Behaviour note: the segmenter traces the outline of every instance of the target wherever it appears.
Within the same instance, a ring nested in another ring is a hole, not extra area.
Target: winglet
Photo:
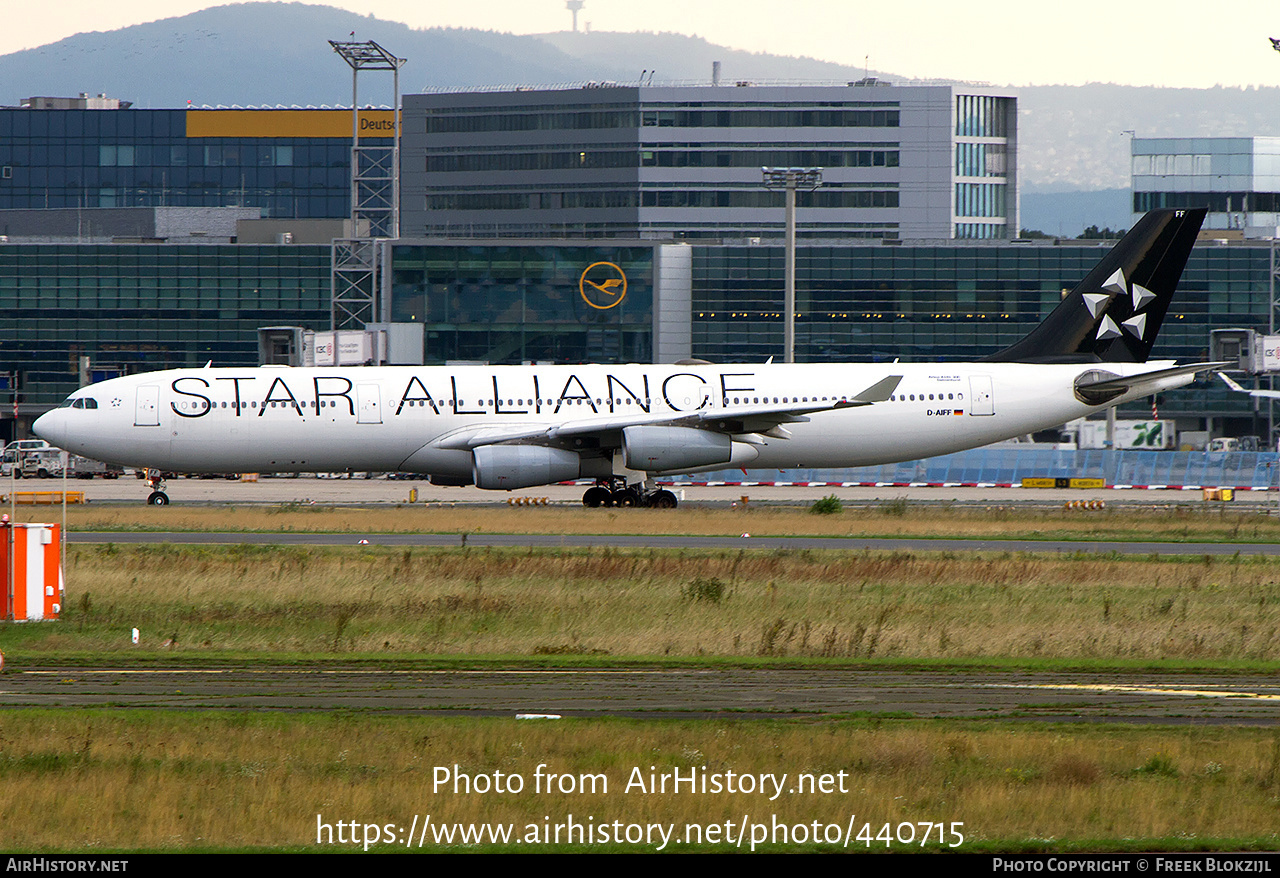
[[[1226,383],[1229,388],[1234,391],[1244,393],[1249,393],[1249,391],[1244,388],[1224,373],[1219,371],[1215,373],[1222,381]]]

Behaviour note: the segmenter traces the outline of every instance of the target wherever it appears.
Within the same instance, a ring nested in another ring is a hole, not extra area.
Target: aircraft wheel
[[[678,505],[678,500],[676,496],[673,492],[666,490],[660,490],[653,495],[650,506],[660,509],[675,509]]]
[[[147,500],[147,505],[158,506],[164,506],[169,505],[170,501],[168,497],[164,492],[158,491],[154,491],[149,496]]]
[[[613,493],[613,502],[615,506],[629,508],[639,505],[639,497],[637,493],[629,488]]]
[[[610,492],[606,489],[600,486],[596,486],[588,489],[584,494],[582,502],[585,507],[590,508],[596,508],[611,505],[611,499]]]

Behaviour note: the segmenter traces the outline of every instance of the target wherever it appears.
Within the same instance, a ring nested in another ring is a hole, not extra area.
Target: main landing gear
[[[146,483],[152,490],[147,499],[146,504],[152,506],[167,506],[171,502],[168,496],[164,491],[165,485],[163,474],[157,470],[147,469]]]
[[[645,507],[663,509],[673,509],[677,507],[678,500],[675,494],[669,490],[655,488],[646,483],[627,485],[625,477],[615,476],[607,480],[601,480],[583,494],[583,505],[588,508],[611,507]]]

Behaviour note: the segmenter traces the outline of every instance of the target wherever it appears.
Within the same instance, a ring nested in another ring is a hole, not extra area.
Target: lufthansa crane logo
[[[579,286],[581,296],[588,305],[596,309],[605,310],[615,307],[624,300],[627,289],[627,279],[621,268],[615,264],[605,261],[590,264],[581,275]]]

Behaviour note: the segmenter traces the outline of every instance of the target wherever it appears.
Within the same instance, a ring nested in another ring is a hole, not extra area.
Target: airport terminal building
[[[718,362],[759,362],[782,355],[783,249],[781,195],[761,186],[760,163],[823,166],[823,200],[799,202],[796,359],[801,362],[970,360],[1001,349],[1030,330],[1104,255],[1104,242],[1017,240],[1016,95],[948,86],[904,87],[864,83],[807,89],[752,86],[592,88],[418,95],[404,98],[401,237],[384,245],[379,304],[387,322],[422,324],[422,346],[409,359],[421,363],[670,362],[691,356]],[[0,432],[15,436],[84,381],[178,366],[257,365],[260,326],[331,327],[332,238],[352,235],[308,224],[349,216],[350,111],[202,111],[27,107],[0,110],[0,245]],[[1267,325],[1271,248],[1242,240],[1195,248],[1153,356],[1205,360],[1210,328]],[[1236,434],[1262,433],[1252,400],[1203,383],[1161,396],[1160,415]],[[1148,405],[1121,416],[1150,417]]]
[[[424,323],[423,362],[671,362],[689,355],[719,362],[759,362],[782,353],[783,247],[688,243],[533,241],[454,241],[397,242],[392,251],[389,298],[394,321]],[[330,247],[316,244],[60,244],[0,244],[0,369],[16,380],[22,426],[80,385],[79,358],[89,357],[92,378],[181,366],[257,364],[257,327],[291,325],[328,329]],[[1081,242],[1018,244],[950,242],[918,245],[852,244],[801,246],[797,258],[797,358],[800,362],[967,360],[996,351],[1028,332],[1105,253],[1106,246]],[[1205,359],[1210,328],[1266,324],[1270,247],[1234,244],[1198,247],[1193,253],[1153,355],[1197,362]],[[1247,435],[1258,431],[1251,400],[1204,383],[1161,396],[1160,416],[1193,419],[1214,418],[1218,426]],[[623,302],[609,309],[584,278],[602,287],[610,277],[627,278]],[[1149,418],[1149,406],[1127,416]]]

